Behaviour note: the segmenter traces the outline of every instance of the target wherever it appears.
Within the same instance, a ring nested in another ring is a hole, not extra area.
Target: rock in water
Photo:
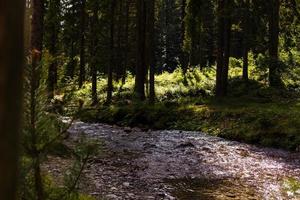
[[[127,126],[124,130],[125,133],[131,133],[132,131],[132,129],[128,127]]]
[[[110,194],[105,197],[110,200],[114,200],[118,199],[118,196],[117,196],[113,194]]]
[[[123,186],[128,187],[130,186],[130,183],[129,182],[125,182],[124,181]]]
[[[190,142],[185,142],[187,143],[183,143],[177,146],[176,148],[195,148],[195,145],[194,144]]]

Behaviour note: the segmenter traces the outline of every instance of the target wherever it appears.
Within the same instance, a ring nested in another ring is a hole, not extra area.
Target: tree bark
[[[145,83],[146,67],[145,46],[145,40],[146,36],[145,34],[146,30],[145,23],[146,25],[145,5],[145,1],[143,0],[136,0],[137,8],[137,17],[136,15],[137,21],[137,54],[136,63],[137,61],[136,68],[135,87],[135,91],[136,97],[140,100],[145,100]]]
[[[18,157],[20,125],[22,97],[22,90],[24,51],[24,11],[25,1],[21,1],[1,0],[0,3],[0,131],[0,178],[0,199],[7,200],[14,200],[18,198],[16,196],[17,192],[17,185]]]
[[[34,50],[40,52],[40,54],[42,54],[43,42],[43,37],[44,19],[44,9],[43,0],[33,0],[33,4],[32,23],[31,44],[31,48],[32,52]]]
[[[218,97],[222,97],[226,96],[227,92],[228,78],[229,63],[230,51],[230,43],[231,27],[230,12],[230,8],[231,0],[219,0],[218,3],[218,33],[217,66],[216,87],[216,96]]]
[[[278,71],[278,66],[279,58],[278,54],[279,38],[279,16],[280,4],[279,0],[271,0],[270,8],[269,21],[269,54],[270,58],[269,71],[269,83],[271,87],[277,87],[281,84],[281,80],[280,75]]]
[[[30,0],[26,0],[25,12],[24,27],[24,34],[25,34],[24,38],[25,38],[24,42],[25,56],[28,56],[30,54],[31,40],[31,24],[32,6],[32,2]]]
[[[122,78],[124,65],[123,64],[123,60],[122,41],[124,21],[123,18],[124,17],[123,10],[123,0],[119,0],[118,3],[118,11],[117,16],[118,21],[117,26],[117,35],[115,51],[115,59],[116,61],[115,68],[114,72],[116,73],[116,80],[120,80]]]
[[[217,12],[218,22],[218,32],[217,51],[217,64],[216,83],[216,95],[217,97],[221,97],[222,95],[222,76],[224,61],[224,29],[225,31],[224,18],[225,0],[218,0],[218,8]]]
[[[230,10],[231,0],[225,0],[225,13],[224,22],[225,26],[224,37],[224,61],[222,71],[222,87],[221,96],[225,96],[227,95],[228,81],[229,66],[230,50],[231,29],[232,24],[231,23]]]
[[[79,81],[79,88],[82,88],[83,84],[83,83],[85,80],[86,71],[85,68],[85,38],[86,20],[86,14],[85,10],[86,4],[86,0],[81,0],[81,16],[80,25],[81,29],[80,42],[80,64]]]
[[[50,29],[49,31],[51,32],[50,41],[49,52],[53,59],[50,64],[48,70],[48,78],[47,82],[48,90],[48,99],[53,99],[57,82],[57,62],[56,58],[57,54],[57,49],[58,37],[59,31],[60,21],[56,19],[58,17],[55,15],[59,15],[60,10],[55,10],[60,5],[60,1],[58,0],[51,0],[50,2],[50,6],[49,11],[51,16],[49,18],[51,25],[50,24]]]
[[[185,24],[186,10],[185,10],[187,5],[186,0],[182,0],[181,9],[181,44],[181,53],[180,60],[181,68],[182,68],[184,73],[186,73],[188,65],[188,56],[184,50],[184,45],[186,26]]]
[[[244,46],[243,57],[243,74],[242,76],[244,81],[248,81],[249,79],[248,69],[249,63],[248,58],[249,50],[247,46]]]
[[[69,56],[69,62],[66,69],[65,79],[73,80],[75,72],[75,67],[76,69],[77,62],[75,58],[76,54],[75,49],[76,45],[76,41],[75,40],[79,38],[74,38],[74,34],[72,32],[70,40],[71,43],[69,49],[70,49]],[[71,0],[71,13],[73,18],[75,16],[76,8],[76,2],[75,0]],[[72,31],[78,31],[76,30],[75,29],[75,24],[71,24],[72,28]]]
[[[129,58],[128,54],[129,48],[129,17],[130,1],[128,0],[126,0],[126,17],[125,34],[125,43],[124,60],[124,64],[122,80],[122,84],[124,85],[126,80],[126,72],[128,65]]]
[[[245,0],[245,3],[244,8],[248,11],[244,13],[243,20],[243,74],[242,76],[243,80],[247,82],[249,78],[248,72],[249,60],[248,62],[249,46],[249,25],[249,16],[250,2],[249,0]]]
[[[95,50],[95,47],[97,47],[98,40],[97,37],[96,29],[95,29],[98,23],[98,8],[99,7],[95,6],[93,12],[93,17],[92,17],[90,26],[93,38],[91,40],[90,53],[91,51],[91,66],[92,84],[92,92],[91,90],[92,96],[92,105],[96,105],[98,104],[97,89],[97,70],[98,72],[96,65],[97,64],[96,60],[97,48]]]
[[[154,36],[155,32],[154,28],[155,22],[155,1],[153,0],[148,0],[146,5],[147,9],[147,52],[148,62],[147,64],[149,68],[149,100],[150,104],[153,104],[155,101],[155,57],[154,50],[155,52],[154,46],[155,40]]]
[[[115,60],[114,61],[115,57],[114,40],[115,20],[115,11],[116,1],[114,0],[111,1],[110,14],[111,15],[110,17],[111,21],[110,26],[110,63],[108,67],[108,77],[107,90],[107,94],[106,103],[109,104],[110,104],[112,100],[113,86],[113,71]]]

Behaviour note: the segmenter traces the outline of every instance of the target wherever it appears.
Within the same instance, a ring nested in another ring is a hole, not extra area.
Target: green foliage
[[[293,178],[288,178],[290,179],[286,179],[284,182],[284,185],[285,189],[289,196],[290,195],[295,195],[295,194],[299,195],[300,193],[300,184],[299,180],[297,180]]]
[[[215,70],[212,68],[208,68],[203,70],[195,69],[188,70],[185,74],[178,67],[173,73],[165,72],[161,74],[156,76],[155,82],[156,90],[156,96],[158,101],[173,100],[179,99],[182,97],[195,96],[199,96],[213,95],[214,89]],[[74,91],[74,93],[69,92],[67,88],[61,90],[60,93],[63,97],[65,103],[67,104],[78,103],[81,99],[87,107],[88,106],[91,105],[92,101],[90,94],[91,88],[91,83],[87,82],[80,90]],[[114,100],[117,102],[122,99],[125,104],[127,100],[132,102],[132,96],[134,85],[134,77],[129,74],[125,84],[119,81],[114,81]],[[99,77],[97,82],[98,88],[98,97],[100,102],[105,102],[107,81],[106,78]]]
[[[169,100],[173,100],[188,96],[192,96],[210,95],[213,93],[214,85],[214,77],[215,71],[212,69],[206,69],[202,71],[198,69],[193,69],[189,70],[184,74],[180,68],[171,73],[166,72],[156,77],[156,94],[159,101]]]
[[[216,72],[214,67],[201,69],[197,68],[192,68],[184,72],[179,67],[173,72],[164,72],[156,76],[155,81],[156,97],[159,102],[168,101],[177,101],[183,98],[190,97],[213,96],[214,94]],[[268,59],[261,54],[255,57],[251,52],[249,55],[249,73],[250,79],[248,83],[246,83],[240,78],[242,75],[242,64],[243,66],[242,59],[230,58],[229,80],[230,84],[229,89],[229,95],[237,97],[246,95],[256,97],[263,96],[272,96],[272,94],[268,95],[267,93],[283,93],[285,92],[273,90],[268,88]],[[85,106],[89,106],[92,102],[91,95],[91,88],[92,86],[90,82],[86,82],[80,90],[77,90],[75,83],[71,82],[64,87],[60,89],[56,98],[61,98],[66,105],[78,105],[78,102],[83,101]],[[133,100],[132,97],[134,85],[134,76],[129,73],[128,72],[125,84],[120,81],[114,81],[114,91],[113,96],[115,102],[123,101],[125,104]],[[286,68],[285,73],[283,73],[283,81],[288,89],[297,90],[299,82],[300,72],[298,69],[293,67],[294,68]],[[100,102],[105,103],[107,82],[106,77],[100,75],[97,82],[98,90],[98,98]],[[282,54],[282,63],[287,63],[288,61],[286,54]],[[299,57],[294,54],[295,59]]]
[[[52,106],[50,100],[47,98],[46,85],[44,81],[46,72],[43,66],[47,66],[48,57],[46,55],[39,65],[28,65],[25,75],[24,96],[24,106],[22,144],[20,184],[19,197],[25,200],[32,200],[37,199],[39,195],[46,199],[57,199],[68,200],[89,199],[79,194],[77,188],[80,176],[88,160],[93,153],[95,148],[93,144],[80,142],[78,146],[73,150],[63,143],[63,139],[67,136],[67,130],[70,125],[62,123],[62,122],[59,116],[49,111]],[[47,159],[50,154],[58,156],[66,156],[74,158],[75,162],[74,166],[67,175],[68,177],[63,185],[57,186],[52,179],[51,174],[44,172],[42,168],[43,164]]]

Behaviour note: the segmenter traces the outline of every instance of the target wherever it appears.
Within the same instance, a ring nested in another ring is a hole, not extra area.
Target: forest
[[[300,200],[300,0],[21,0],[0,0],[0,200],[206,200]]]

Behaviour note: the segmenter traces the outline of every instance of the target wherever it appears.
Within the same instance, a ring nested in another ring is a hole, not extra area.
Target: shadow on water
[[[248,200],[262,199],[255,193],[255,189],[247,186],[243,185],[237,181],[233,180],[204,179],[196,178],[193,179],[189,178],[185,178],[181,179],[171,179],[165,180],[171,187],[173,190],[171,195],[175,197],[179,200],[232,200],[237,199],[235,200],[241,199],[245,200],[250,199]]]

